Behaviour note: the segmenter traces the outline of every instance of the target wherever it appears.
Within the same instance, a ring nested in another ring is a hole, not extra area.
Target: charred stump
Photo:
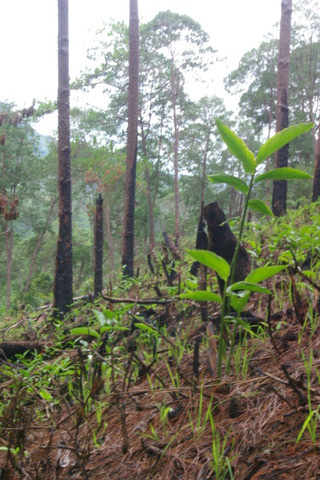
[[[230,264],[231,264],[237,244],[237,238],[231,230],[224,213],[216,201],[204,206],[204,219],[206,220],[208,232],[208,250],[209,250],[222,257]],[[250,270],[250,259],[246,249],[242,246],[240,246],[238,260],[236,265],[235,280],[236,281],[244,280]],[[218,277],[220,291],[223,292],[224,285],[224,281]]]

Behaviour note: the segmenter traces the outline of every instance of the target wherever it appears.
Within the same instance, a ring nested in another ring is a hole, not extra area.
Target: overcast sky
[[[47,99],[54,100],[57,94],[57,0],[1,0],[1,26],[0,30],[1,52],[0,100],[13,102],[19,106],[30,106],[32,99],[41,100]],[[220,56],[227,58],[224,70],[226,74],[232,69],[236,68],[240,59],[245,52],[259,45],[263,38],[280,19],[282,0],[139,0],[139,14],[141,22],[149,21],[160,11],[168,9],[175,13],[186,14],[195,19],[210,36],[212,46],[218,51]],[[112,20],[123,20],[128,23],[129,13],[129,0],[69,0],[70,44],[70,75],[72,80],[85,66],[87,48],[91,45],[97,30],[103,23]]]

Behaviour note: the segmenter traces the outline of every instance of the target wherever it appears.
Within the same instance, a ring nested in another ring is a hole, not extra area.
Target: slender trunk
[[[138,0],[130,0],[129,48],[129,81],[128,104],[128,120],[127,143],[126,173],[124,203],[123,239],[122,244],[122,259],[123,273],[130,277],[134,277],[134,224],[135,202],[136,169],[137,151],[137,133],[139,98],[139,29]]]
[[[289,126],[288,90],[289,86],[290,45],[291,29],[292,0],[282,0],[281,9],[280,37],[279,44],[278,64],[277,83],[277,97],[276,120],[276,131],[278,132]],[[284,179],[273,182],[273,188],[272,209],[275,216],[280,216],[286,214],[287,192],[287,183]],[[289,145],[287,144],[275,153],[275,168],[287,167],[288,163],[289,149]]]
[[[94,280],[94,296],[96,297],[102,292],[103,288],[103,199],[100,193],[96,201],[95,227],[95,257]]]
[[[114,272],[115,268],[114,253],[114,249],[111,231],[110,222],[110,209],[108,204],[106,204],[103,209],[104,219],[106,228],[108,247],[110,264],[112,272]],[[99,179],[97,179],[97,182],[100,193],[102,194],[104,190],[102,185]],[[105,191],[105,192],[107,196],[107,191]]]
[[[58,315],[62,315],[68,311],[73,300],[73,287],[72,283],[73,279],[72,262],[72,218],[71,185],[70,146],[70,99],[69,76],[69,39],[68,0],[58,0],[58,151],[59,169],[58,178],[59,200],[59,231],[57,245],[53,307]]]
[[[7,311],[10,309],[11,305],[11,281],[12,261],[13,239],[13,227],[8,228],[6,222],[5,224],[5,230],[6,252],[6,276],[7,288],[6,303],[6,307]]]
[[[149,217],[149,235],[150,248],[153,249],[155,245],[155,241],[154,222],[153,205],[151,195],[151,184],[149,170],[148,166],[146,166],[145,169],[145,175],[147,186],[147,198]]]
[[[29,291],[32,275],[35,263],[45,234],[51,222],[54,209],[55,206],[57,201],[57,197],[52,200],[50,208],[47,217],[46,222],[43,228],[38,237],[38,238],[32,257],[27,277],[25,288],[25,294]]]
[[[177,98],[179,86],[178,85],[178,80],[176,77],[177,73],[173,64],[172,66],[172,93],[173,111],[174,133],[173,164],[174,162],[174,183],[175,187],[174,191],[175,207],[175,239],[176,245],[179,249],[180,237],[180,226],[179,197],[179,174],[178,159],[179,137],[179,121],[177,111]]]

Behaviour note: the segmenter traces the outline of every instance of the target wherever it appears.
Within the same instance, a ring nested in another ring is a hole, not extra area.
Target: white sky
[[[31,105],[33,98],[37,100],[55,100],[57,92],[57,0],[1,0],[1,24],[0,33],[1,55],[0,100],[13,102],[20,107]],[[198,22],[210,36],[211,44],[218,52],[219,56],[226,57],[226,64],[223,71],[223,76],[236,67],[243,54],[252,48],[259,46],[265,35],[272,30],[273,25],[280,21],[281,7],[281,0],[139,0],[139,14],[141,23],[149,21],[160,11],[169,9],[173,12],[188,15]],[[92,43],[96,30],[111,19],[129,21],[129,0],[69,0],[70,44],[70,75],[73,80],[86,65],[86,50]],[[223,91],[214,91],[210,93],[223,96]]]

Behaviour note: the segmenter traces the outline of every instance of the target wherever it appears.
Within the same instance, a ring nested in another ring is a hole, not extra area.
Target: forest
[[[87,62],[78,78],[69,78],[68,25],[68,0],[58,0],[58,44],[59,86],[57,99],[33,101],[29,108],[18,109],[14,101],[0,101],[0,386],[0,479],[8,479],[206,479],[320,479],[320,389],[319,356],[320,282],[319,271],[320,199],[320,8],[317,0],[279,0],[279,23],[262,42],[243,55],[237,68],[224,79],[225,91],[234,98],[235,110],[229,111],[222,97],[202,95],[221,60],[208,35],[191,17],[162,10],[149,23],[139,21],[138,0],[128,0],[128,22],[104,23],[96,36],[96,45],[88,50]],[[58,114],[57,135],[50,137],[38,134],[37,125],[43,118]],[[83,107],[73,107],[72,96],[80,97]]]

